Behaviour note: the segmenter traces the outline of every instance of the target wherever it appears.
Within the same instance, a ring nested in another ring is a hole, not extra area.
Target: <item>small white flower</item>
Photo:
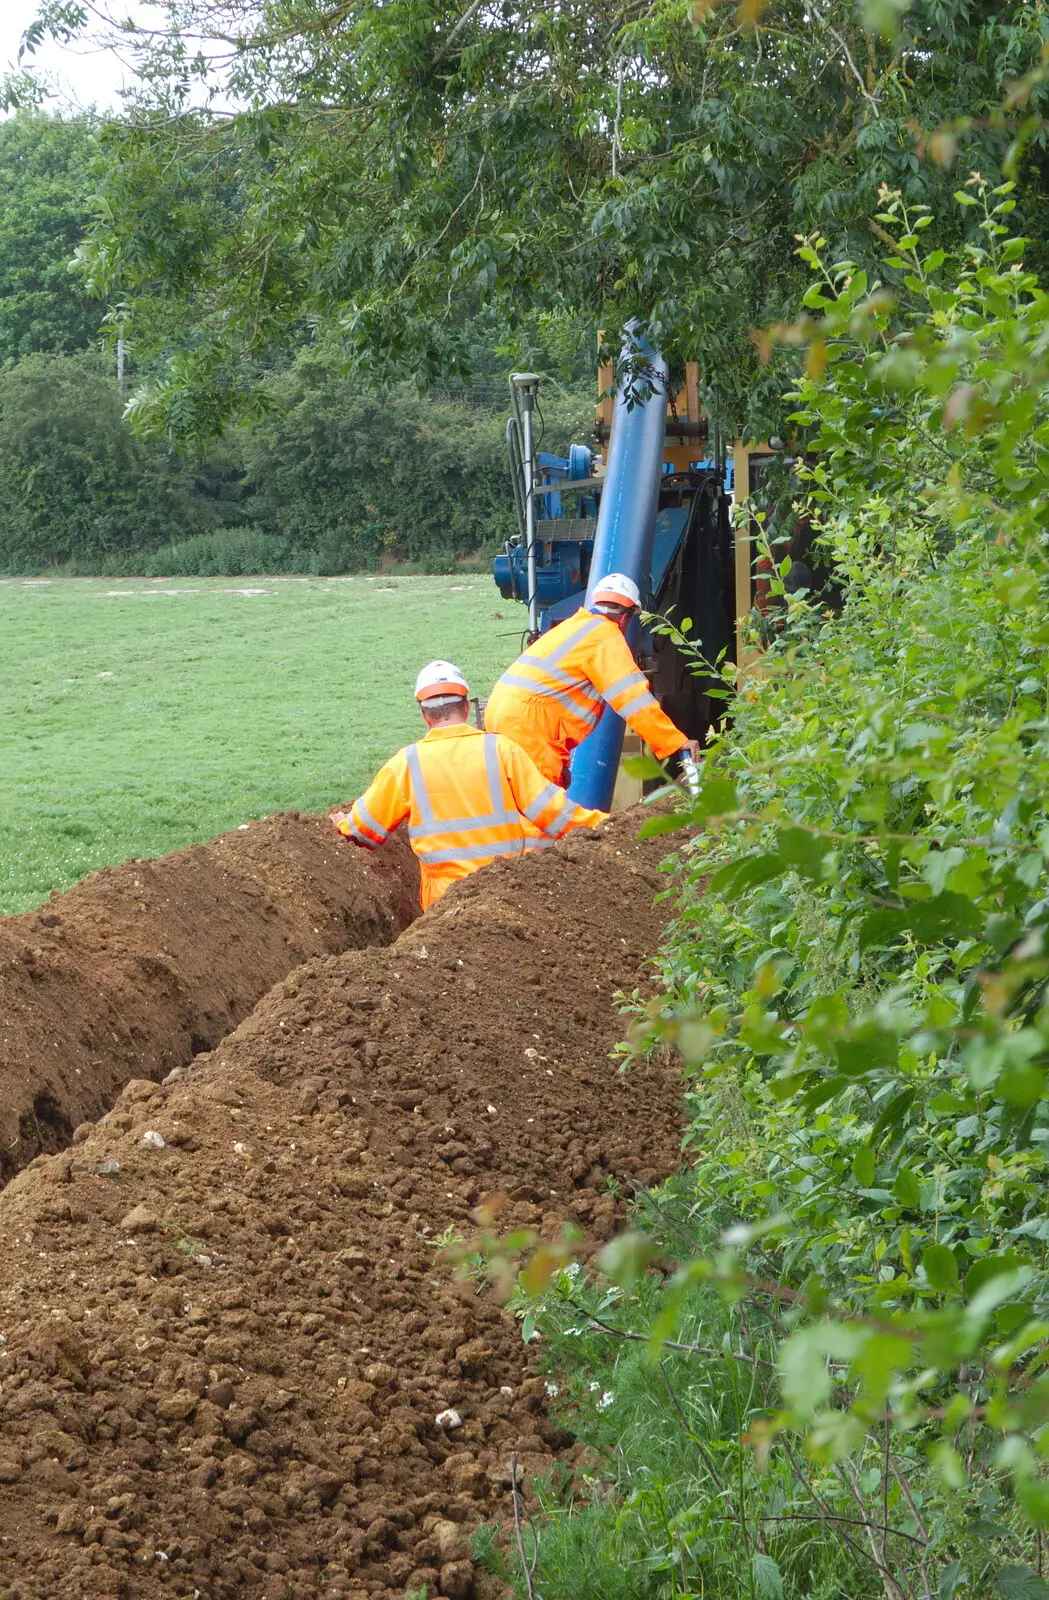
[[[588,1384],[588,1388],[590,1392],[596,1392],[600,1387],[599,1382],[593,1381]]]
[[[614,1401],[614,1392],[605,1390],[601,1395],[597,1403],[597,1409],[603,1410],[609,1407]]]
[[[556,1397],[559,1393],[558,1384],[548,1381],[545,1386],[547,1395],[551,1397]]]

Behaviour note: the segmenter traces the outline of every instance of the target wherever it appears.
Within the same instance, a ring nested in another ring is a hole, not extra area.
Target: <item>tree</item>
[[[161,444],[136,438],[122,417],[123,405],[114,380],[95,353],[66,356],[34,355],[0,373],[0,568],[30,570],[78,558],[93,562],[117,552],[145,547],[214,523],[216,514],[195,492],[189,471]]]
[[[336,355],[319,352],[302,355],[292,370],[274,379],[266,390],[273,407],[239,442],[245,473],[245,512],[267,531],[285,536],[296,549],[316,552],[324,571],[356,570],[389,559],[430,562],[472,555],[501,544],[514,528],[502,417],[460,399],[423,401],[406,394],[360,393],[360,386],[342,372]],[[547,407],[547,447],[566,449],[570,438],[587,433],[593,405],[588,399],[551,401]]]
[[[83,280],[70,274],[70,261],[91,220],[95,182],[90,172],[96,146],[96,129],[87,118],[64,119],[35,112],[21,112],[0,123],[0,190],[4,196],[0,216],[0,361],[16,359],[34,352],[68,353],[88,348],[97,338],[104,308],[87,293]]]
[[[794,238],[820,228],[835,253],[866,263],[880,248],[867,223],[882,181],[937,209],[971,166],[998,180],[1015,127],[1000,109],[1009,84],[1035,68],[1021,98],[1035,122],[1023,134],[1032,152],[1019,193],[1028,232],[1043,241],[1049,230],[1039,176],[1045,153],[1040,50],[1049,28],[1043,6],[998,0],[697,0],[621,8],[506,0],[396,0],[379,7],[356,0],[179,0],[169,35],[137,38],[143,88],[129,121],[105,131],[108,166],[100,220],[83,255],[89,282],[103,293],[129,293],[137,343],[180,346],[167,374],[144,397],[139,416],[150,425],[207,434],[245,401],[244,365],[319,324],[338,331],[350,365],[428,382],[464,368],[466,309],[495,305],[510,324],[535,311],[583,316],[613,332],[637,316],[676,360],[699,357],[716,413],[733,425],[774,426],[781,415],[782,371],[758,363],[750,332],[786,315],[799,288]],[[77,8],[50,0],[50,25],[69,25]],[[897,30],[882,38],[869,23],[896,18]],[[963,241],[962,223],[944,245]]]

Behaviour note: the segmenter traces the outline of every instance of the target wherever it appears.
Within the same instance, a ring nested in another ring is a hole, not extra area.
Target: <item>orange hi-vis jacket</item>
[[[595,728],[607,703],[662,760],[682,748],[688,739],[661,710],[620,629],[607,617],[583,608],[539,637],[498,680],[486,705],[485,726],[489,731],[505,735],[525,749],[546,777],[560,784],[570,751]]]
[[[402,821],[409,819],[409,839],[421,869],[421,903],[424,909],[440,898],[453,883],[500,857],[550,845],[573,827],[594,826],[605,820],[607,813],[575,806],[555,783],[546,782],[526,753],[510,741],[463,723],[432,728],[420,742],[398,752],[381,769],[339,830],[366,848],[382,844]]]

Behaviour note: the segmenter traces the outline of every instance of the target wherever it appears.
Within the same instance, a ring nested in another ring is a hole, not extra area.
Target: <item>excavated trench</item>
[[[0,1181],[5,1181],[37,1154],[65,1147],[78,1123],[97,1118],[130,1077],[158,1078],[221,1042],[274,984],[309,957],[390,942],[418,913],[416,864],[403,841],[375,856],[345,846],[325,818],[290,811],[160,859],[134,862],[96,872],[36,910],[0,919]]]
[[[552,851],[495,865],[460,884],[388,946],[315,957],[284,978],[217,1048],[154,1080],[191,1041],[186,1001],[168,1003],[164,979],[143,992],[170,1018],[164,1044],[136,1039],[133,994],[120,1012],[113,1072],[135,1072],[103,1119],[77,1129],[70,1150],[38,1157],[0,1194],[0,1600],[181,1596],[401,1600],[409,1592],[471,1600],[485,1589],[469,1553],[476,1523],[507,1515],[509,1456],[519,1451],[527,1478],[576,1457],[572,1441],[545,1413],[545,1393],[513,1318],[475,1285],[459,1282],[434,1245],[448,1227],[469,1234],[473,1209],[486,1194],[504,1196],[500,1221],[553,1237],[571,1220],[598,1241],[619,1221],[610,1185],[658,1179],[679,1160],[681,1109],[677,1085],[653,1064],[621,1076],[608,1054],[622,1030],[614,993],[644,985],[663,919],[659,841],[637,842],[636,815],[623,814],[594,837],[574,835]],[[209,933],[209,950],[192,957],[208,998],[192,1015],[230,1020],[235,996]],[[380,853],[360,867],[390,896],[374,921],[391,929],[405,912],[406,863]],[[68,1123],[97,1111],[65,1064],[53,1050],[47,1079]],[[51,976],[64,1042],[104,1034],[110,997],[79,1030],[57,975]],[[257,869],[259,902],[276,896],[237,840],[223,842],[239,891]],[[326,936],[312,911],[271,948]],[[312,825],[274,819],[285,846]],[[121,971],[138,976],[129,918]],[[165,863],[136,870],[146,890]],[[453,1408],[456,1428],[435,1420]]]

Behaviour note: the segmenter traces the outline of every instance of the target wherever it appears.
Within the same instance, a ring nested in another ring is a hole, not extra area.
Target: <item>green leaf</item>
[[[1009,1104],[1027,1110],[1038,1103],[1046,1091],[1046,1074],[1043,1068],[1021,1059],[1011,1059],[1002,1069],[997,1080],[996,1087],[1001,1098]]]
[[[870,1142],[876,1147],[885,1134],[900,1128],[916,1097],[916,1088],[907,1087],[891,1098],[879,1116],[872,1131]]]
[[[917,1212],[920,1208],[920,1184],[918,1176],[912,1169],[904,1168],[898,1173],[893,1186],[893,1193],[895,1197],[905,1209]]]
[[[889,908],[873,912],[866,916],[860,924],[858,932],[858,951],[861,956],[871,948],[880,948],[892,945],[908,927],[908,914],[905,910]]]
[[[954,1560],[946,1564],[941,1572],[938,1587],[938,1600],[952,1600],[959,1589],[966,1585],[967,1579],[959,1560]]]
[[[790,1228],[792,1219],[789,1213],[781,1212],[752,1224],[739,1223],[726,1230],[722,1237],[724,1245],[734,1248],[745,1248],[758,1239],[774,1236],[783,1236]]]
[[[788,1405],[799,1416],[810,1416],[826,1402],[832,1391],[833,1381],[827,1367],[828,1357],[837,1361],[851,1361],[861,1349],[867,1336],[858,1328],[837,1323],[821,1323],[808,1325],[795,1332],[780,1345],[777,1358],[783,1392]]]
[[[912,0],[864,0],[862,13],[863,24],[867,29],[888,36],[895,36],[899,29],[900,21],[910,8]]]
[[[623,757],[621,764],[622,770],[631,777],[645,781],[662,778],[666,776],[664,769],[649,752],[644,751],[637,755]]]
[[[868,1146],[864,1146],[855,1156],[852,1163],[852,1174],[859,1188],[867,1189],[871,1187],[874,1181],[876,1166],[874,1151]]]
[[[818,835],[800,828],[785,828],[777,831],[777,847],[783,859],[803,875],[817,881],[821,878],[824,860],[831,848],[829,842]]]
[[[834,1075],[817,1081],[801,1098],[801,1108],[807,1112],[815,1112],[847,1087],[850,1081],[846,1076]]]
[[[965,1280],[965,1294],[969,1300],[986,1284],[993,1281],[997,1277],[1014,1272],[1020,1265],[1019,1259],[1013,1250],[979,1258],[968,1271]]]
[[[843,1074],[853,1077],[886,1068],[894,1068],[897,1064],[899,1047],[896,1035],[872,1022],[857,1026],[850,1037],[837,1041],[835,1048],[839,1069]]]
[[[713,776],[705,776],[698,794],[692,802],[692,812],[702,817],[712,817],[734,812],[738,809],[739,803],[736,785],[729,779]]]
[[[926,899],[914,902],[906,909],[905,926],[919,942],[927,944],[978,937],[983,927],[983,918],[976,903],[949,890]]]
[[[786,870],[786,863],[778,853],[768,853],[760,855],[743,857],[720,868],[712,876],[709,883],[709,891],[713,894],[720,894],[731,899],[774,878],[781,876]]]
[[[597,1257],[597,1265],[603,1274],[622,1287],[631,1289],[658,1252],[652,1240],[637,1231],[630,1231],[616,1237],[605,1246]]]
[[[784,1600],[785,1591],[783,1578],[777,1562],[770,1556],[761,1552],[755,1552],[751,1559],[751,1567],[755,1600]]]
[[[1049,1584],[1030,1568],[1016,1565],[1010,1565],[999,1569],[996,1581],[1002,1600],[1049,1600]]]
[[[957,1452],[947,1439],[941,1439],[931,1446],[929,1452],[930,1463],[945,1488],[950,1491],[961,1491],[966,1485],[966,1475],[963,1462]]]
[[[690,817],[681,813],[673,813],[647,817],[641,824],[638,830],[638,837],[644,839],[667,834],[685,829],[690,825]]]
[[[1018,1475],[1015,1483],[1016,1495],[1029,1521],[1035,1526],[1043,1527],[1049,1524],[1049,1482],[1026,1473]]]
[[[954,1253],[948,1246],[938,1243],[928,1244],[922,1254],[922,1262],[927,1280],[931,1288],[942,1293],[950,1293],[959,1286],[959,1271]]]
[[[1020,936],[1022,925],[1020,921],[1015,915],[1005,914],[995,912],[988,917],[983,936],[998,956],[1004,956]]]
[[[946,887],[946,882],[952,871],[966,859],[966,852],[959,847],[952,847],[947,849],[930,851],[922,863],[921,872],[923,879],[930,885],[934,896],[942,894]]]

